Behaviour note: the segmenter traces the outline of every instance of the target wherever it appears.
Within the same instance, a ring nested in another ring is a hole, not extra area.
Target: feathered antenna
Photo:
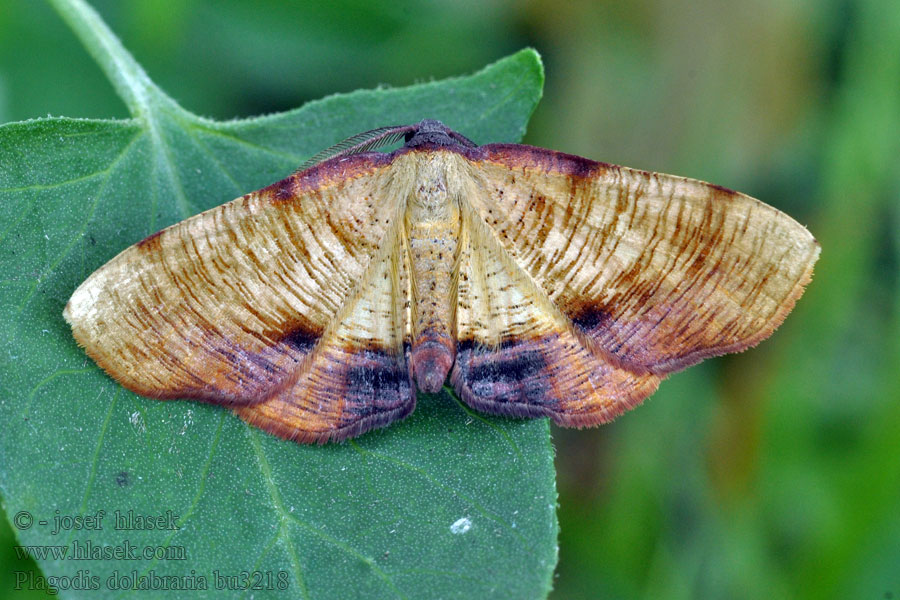
[[[297,173],[326,160],[342,156],[346,156],[364,152],[395,143],[402,140],[409,134],[416,130],[417,125],[407,125],[403,126],[390,126],[378,128],[354,135],[312,156],[298,167]]]

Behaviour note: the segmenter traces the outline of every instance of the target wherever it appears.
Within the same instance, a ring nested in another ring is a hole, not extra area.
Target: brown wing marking
[[[235,412],[249,423],[282,437],[306,443],[320,443],[352,437],[407,416],[415,406],[415,388],[408,363],[409,343],[409,269],[401,239],[396,230],[389,234],[384,251],[380,252],[310,354],[292,379],[264,402],[236,408]]]
[[[464,205],[458,288],[458,352],[450,380],[462,400],[477,410],[498,414],[522,417],[547,416],[563,426],[589,426],[608,421],[638,404],[658,387],[660,377],[648,373],[640,374],[618,367],[605,358],[592,341],[572,327],[567,318],[557,310],[547,296],[512,260],[478,216]]]
[[[786,214],[745,195],[698,181],[604,164],[552,151],[521,146],[491,145],[472,155],[472,172],[485,192],[473,196],[474,209],[494,231],[500,243],[558,307],[614,361],[631,370],[661,374],[684,368],[709,356],[743,350],[769,336],[791,310],[811,276],[820,248],[809,232]]]
[[[234,405],[261,401],[287,380],[314,345],[374,256],[397,209],[378,193],[387,185],[388,161],[363,155],[326,163],[176,224],[129,248],[90,276],[74,293],[64,313],[77,341],[99,365],[128,388],[143,395],[161,398],[191,398]]]

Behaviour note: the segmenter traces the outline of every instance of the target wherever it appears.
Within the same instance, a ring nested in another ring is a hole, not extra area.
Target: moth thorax
[[[452,161],[447,160],[446,153],[440,152],[422,158],[418,165],[415,183],[413,187],[410,205],[411,213],[415,221],[430,221],[452,219],[458,214],[458,188],[452,184],[458,179],[452,176],[455,171]]]

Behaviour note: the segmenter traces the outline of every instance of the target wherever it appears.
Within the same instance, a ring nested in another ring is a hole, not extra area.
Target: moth
[[[190,398],[226,406],[249,423],[281,437],[307,443],[346,439],[401,419],[413,411],[417,390],[436,394],[448,380],[461,400],[478,411],[514,417],[547,417],[567,428],[606,423],[651,395],[665,376],[714,355],[741,351],[765,339],[783,322],[809,281],[821,248],[809,232],[786,214],[746,195],[700,181],[601,163],[551,150],[512,144],[477,145],[435,120],[425,120],[417,124],[383,128],[360,134],[329,150],[287,178],[155,233],[120,253],[76,288],[63,313],[78,343],[111,376],[135,393],[159,399]],[[403,146],[389,154],[372,149],[403,139]]]

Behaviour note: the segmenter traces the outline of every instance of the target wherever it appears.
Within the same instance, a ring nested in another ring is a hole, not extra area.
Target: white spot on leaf
[[[139,411],[135,411],[130,415],[129,420],[133,427],[136,433],[144,433],[146,429],[141,413]]]
[[[190,409],[188,409],[183,417],[183,425],[181,429],[178,433],[183,436],[189,428],[193,425],[193,411]]]
[[[471,528],[472,524],[471,520],[466,517],[463,517],[454,522],[450,527],[451,533],[459,535],[464,534]]]

